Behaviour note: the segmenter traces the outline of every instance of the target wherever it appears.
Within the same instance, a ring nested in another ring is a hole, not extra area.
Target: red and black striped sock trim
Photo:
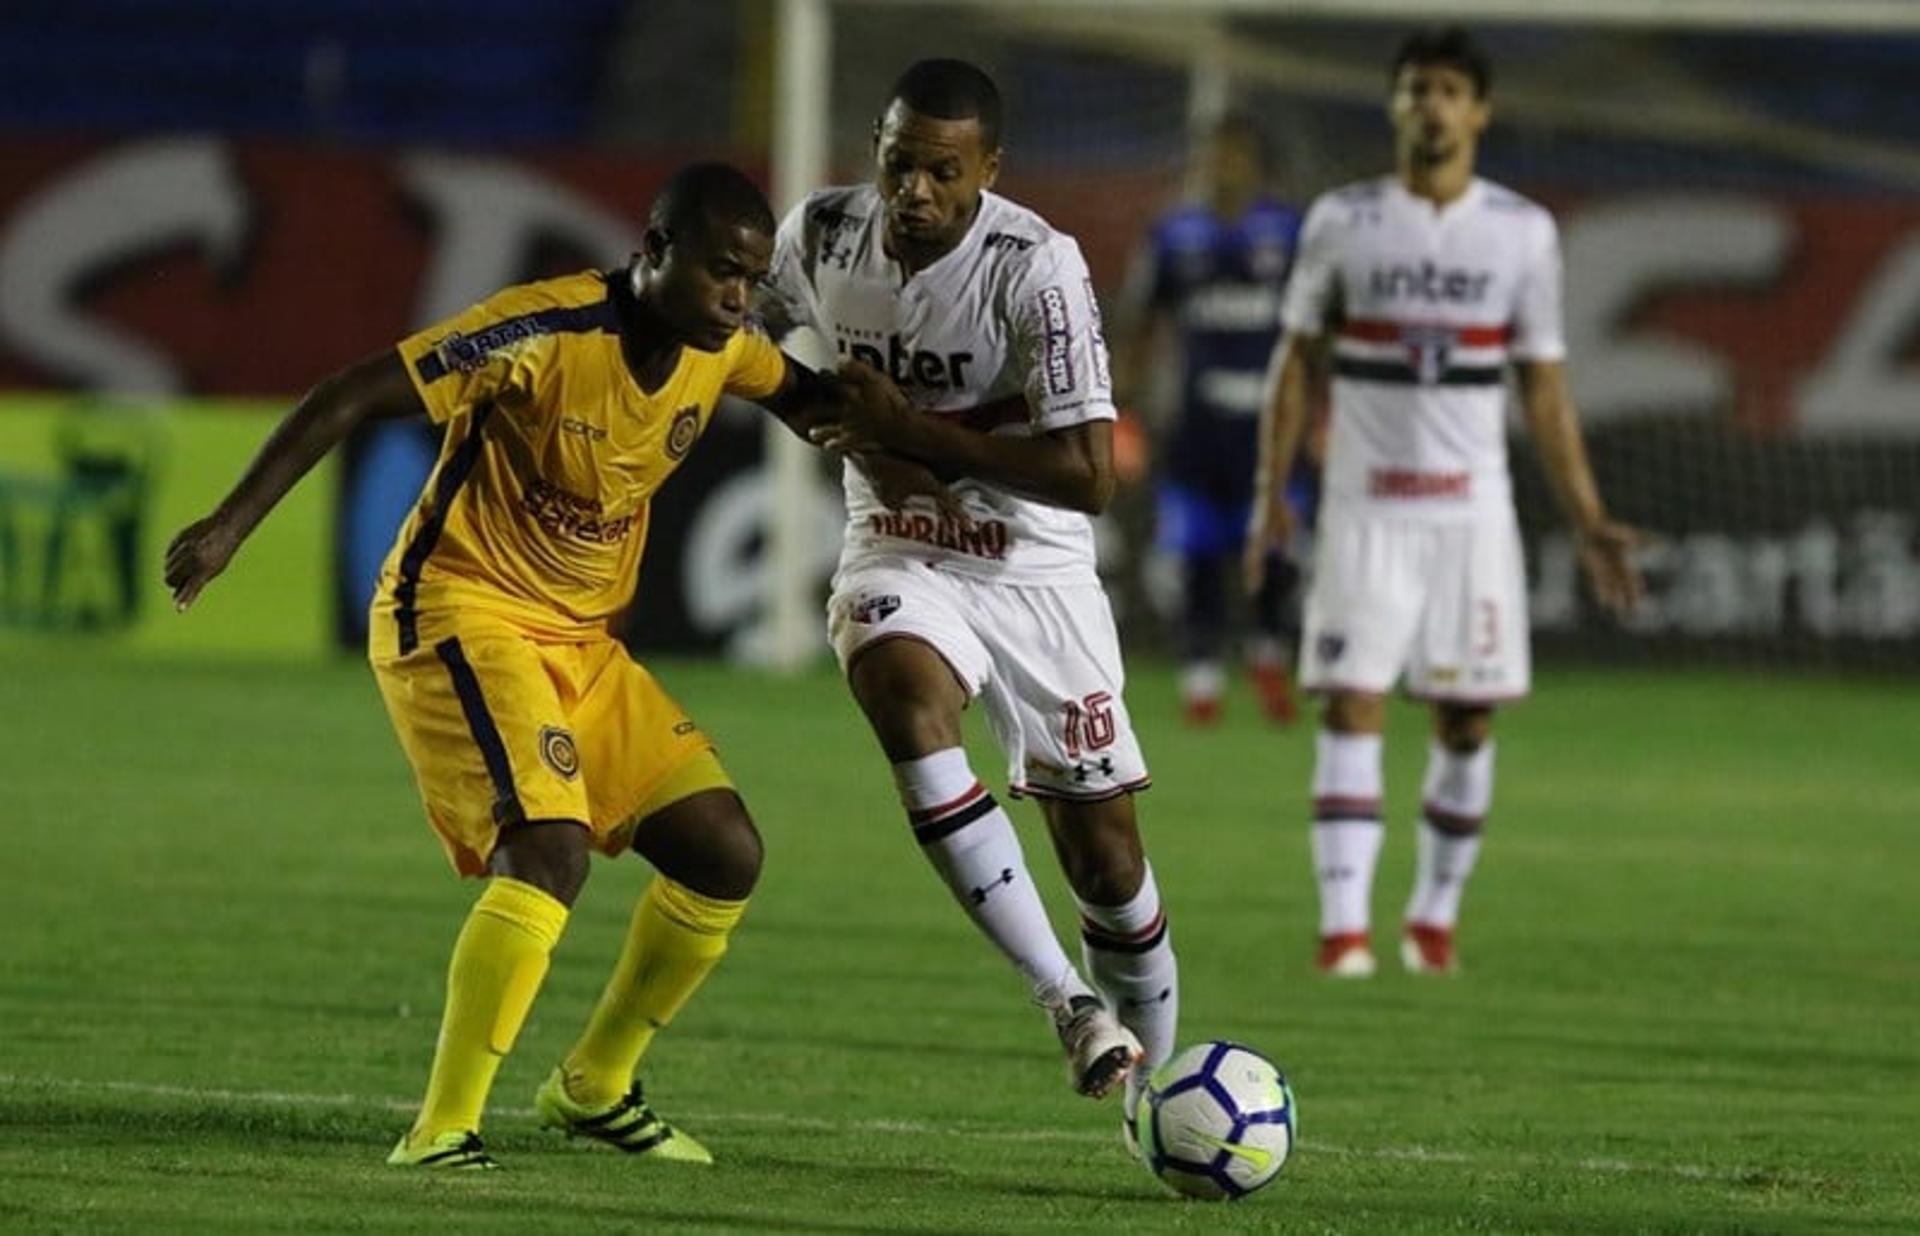
[[[1455,837],[1467,837],[1476,835],[1481,831],[1484,821],[1484,816],[1470,816],[1444,810],[1429,802],[1422,805],[1425,821],[1438,832]]]
[[[965,793],[947,802],[926,809],[909,811],[908,816],[915,838],[923,846],[942,840],[997,809],[996,801],[977,780]]]
[[[1376,797],[1328,795],[1315,797],[1313,801],[1313,818],[1316,823],[1339,821],[1379,821],[1382,814],[1382,800]]]
[[[1081,926],[1081,936],[1088,947],[1103,951],[1130,954],[1143,954],[1158,948],[1168,937],[1168,920],[1162,911],[1155,916],[1154,920],[1139,932],[1129,933],[1117,932],[1102,926],[1083,916]]]

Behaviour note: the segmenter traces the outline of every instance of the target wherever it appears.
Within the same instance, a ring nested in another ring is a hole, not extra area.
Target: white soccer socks
[[[1482,825],[1491,805],[1494,771],[1494,744],[1490,741],[1469,753],[1455,753],[1436,741],[1432,744],[1423,787],[1423,816],[1418,835],[1416,879],[1406,913],[1408,925],[1449,930],[1457,923],[1461,895],[1479,854]]]
[[[1167,1060],[1174,1050],[1178,1015],[1177,964],[1152,869],[1148,865],[1137,893],[1122,906],[1099,906],[1077,899],[1082,919],[1082,956],[1088,975],[1128,1029],[1139,1039],[1144,1054],[1142,1075]]]
[[[1320,896],[1320,933],[1323,941],[1364,938],[1369,926],[1372,882],[1383,835],[1381,819],[1382,780],[1381,763],[1382,740],[1380,735],[1340,734],[1322,729],[1317,735],[1313,790],[1312,854]]]
[[[915,836],[930,861],[981,932],[1017,966],[1035,992],[1057,993],[1061,999],[1087,990],[1056,937],[1030,875],[1012,821],[970,770],[964,751],[952,748],[893,765],[894,775]]]

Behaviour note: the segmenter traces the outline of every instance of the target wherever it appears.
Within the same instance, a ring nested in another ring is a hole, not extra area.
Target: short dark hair
[[[1456,25],[1428,27],[1409,35],[1402,43],[1392,63],[1389,78],[1390,84],[1397,83],[1402,70],[1410,65],[1440,65],[1453,68],[1465,74],[1473,81],[1476,96],[1484,98],[1491,92],[1492,68],[1486,53],[1463,27]]]
[[[774,215],[763,192],[747,175],[727,163],[701,162],[683,166],[671,176],[654,197],[648,215],[647,226],[664,231],[668,236],[697,234],[707,223],[744,226],[773,236],[775,229]]]
[[[1000,94],[989,75],[974,64],[957,59],[935,58],[920,60],[905,70],[895,82],[890,97],[918,114],[942,120],[977,119],[985,149],[989,151],[999,148],[1003,113]]]

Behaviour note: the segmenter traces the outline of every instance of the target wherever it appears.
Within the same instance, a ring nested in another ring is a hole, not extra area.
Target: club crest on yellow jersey
[[[699,435],[701,427],[699,410],[695,405],[681,408],[676,414],[669,428],[664,449],[667,456],[677,462],[686,455]]]

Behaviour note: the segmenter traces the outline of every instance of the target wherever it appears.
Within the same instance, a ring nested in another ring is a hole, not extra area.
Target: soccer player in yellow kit
[[[641,249],[626,270],[580,274],[511,288],[320,383],[280,425],[226,500],[170,544],[165,578],[184,609],[297,479],[363,419],[424,414],[446,429],[438,464],[386,562],[371,612],[370,660],[434,828],[459,873],[490,878],[457,937],[445,1009],[423,1109],[387,1160],[394,1165],[494,1168],[477,1134],[487,1093],[530,1008],[596,849],[611,856],[633,848],[658,870],[636,909],[620,960],[582,1036],[535,1096],[542,1123],[658,1158],[711,1163],[706,1148],[653,1113],[633,1076],[642,1054],[723,955],[761,868],[761,839],[706,737],[615,637],[642,558],[650,498],[696,442],[722,392],[754,400],[800,425],[832,398],[832,383],[790,363],[746,317],[752,288],[768,270],[775,222],[759,189],[731,167],[700,163],[678,172],[653,203]]]

